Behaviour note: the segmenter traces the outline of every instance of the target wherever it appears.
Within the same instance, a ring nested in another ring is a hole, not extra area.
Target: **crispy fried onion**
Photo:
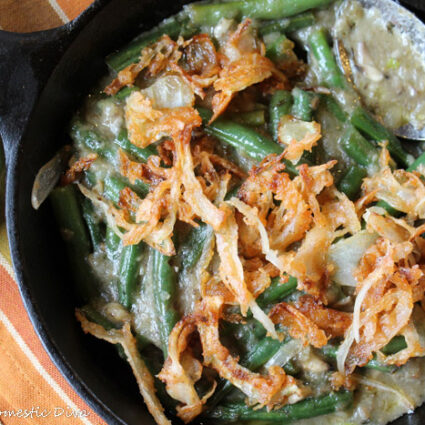
[[[88,170],[92,164],[99,156],[93,152],[85,157],[79,159],[75,161],[61,178],[60,182],[61,186],[65,186],[74,182],[78,180],[83,171]]]
[[[190,337],[196,329],[197,324],[194,316],[186,316],[179,322],[174,327],[169,337],[168,356],[158,377],[161,380],[166,384],[166,389],[169,395],[183,404],[177,407],[177,414],[186,424],[192,420],[202,412],[202,407],[215,390],[216,384],[215,381],[211,389],[201,400],[195,388],[195,383],[201,378],[203,366],[201,362],[194,357],[188,347]]]
[[[272,320],[276,324],[280,324],[286,328],[291,337],[302,340],[305,346],[309,344],[317,348],[322,347],[327,344],[328,339],[324,331],[321,329],[311,320],[294,306],[290,304],[283,302],[274,306],[271,310],[269,314]]]
[[[408,265],[408,259],[413,249],[413,244],[409,242],[395,244],[386,239],[380,238],[364,255],[355,274],[357,281],[357,295],[354,307],[353,322],[345,334],[345,339],[338,352],[337,358],[338,368],[340,372],[352,373],[356,366],[363,366],[373,357],[373,353],[378,351],[406,328],[411,317],[414,305],[412,279],[417,281],[421,275],[417,271],[417,267],[410,269]]]
[[[329,338],[343,337],[352,322],[352,314],[326,307],[319,301],[313,297],[308,295],[303,295],[293,304],[300,312],[324,331]]]
[[[278,127],[278,136],[279,142],[286,146],[285,153],[286,158],[295,164],[299,161],[304,151],[308,151],[311,152],[313,147],[317,144],[317,142],[321,137],[321,125],[315,122],[306,122],[289,115],[284,115],[280,120]]]
[[[221,211],[226,211],[226,220],[224,224],[216,233],[216,241],[217,249],[220,259],[219,273],[222,280],[240,305],[242,314],[245,315],[250,307],[254,316],[264,327],[272,337],[277,339],[277,335],[273,324],[267,316],[256,303],[254,297],[248,289],[244,277],[244,272],[242,263],[238,253],[238,228],[234,216],[230,207],[223,203],[221,207]]]
[[[327,252],[334,239],[349,233],[353,234],[360,231],[361,226],[353,203],[333,186],[333,178],[329,170],[335,163],[334,161],[318,166],[310,167],[304,164],[299,167],[299,175],[292,180],[284,171],[284,165],[280,163],[281,156],[271,156],[266,158],[258,167],[254,167],[247,180],[238,192],[239,199],[234,198],[229,201],[244,217],[244,223],[250,230],[241,235],[242,242],[250,244],[251,255],[259,255],[254,251],[259,248],[264,257],[283,273],[297,277],[300,288],[317,297],[323,297],[328,275]],[[289,249],[296,242],[301,243],[297,249]]]
[[[129,65],[118,73],[117,77],[104,89],[104,92],[109,95],[115,95],[122,87],[133,85],[138,76],[143,70],[147,69],[151,75],[155,75],[164,70],[169,62],[177,62],[181,56],[181,52],[178,52],[178,45],[167,35],[163,35],[157,42],[143,49],[138,62],[134,64]]]
[[[125,116],[129,139],[135,145],[143,148],[155,142],[164,137],[169,137],[174,138],[184,130],[188,128],[192,129],[200,126],[202,121],[198,113],[194,108],[185,106],[173,108],[155,108],[151,100],[140,92],[136,91],[131,94],[127,99],[125,110]]]
[[[155,156],[150,157],[147,164],[143,165],[133,163],[122,154],[121,172],[132,181],[136,179],[144,180],[148,179],[154,186],[146,197],[142,200],[130,190],[122,191],[120,200],[122,205],[134,205],[136,200],[136,207],[133,222],[129,216],[127,209],[121,209],[111,206],[111,210],[117,225],[126,231],[122,238],[124,245],[131,245],[136,244],[143,240],[166,255],[175,255],[175,249],[171,239],[175,223],[178,218],[195,226],[194,218],[198,217],[214,229],[219,229],[225,220],[226,212],[216,207],[207,196],[199,180],[194,173],[194,165],[190,147],[191,129],[187,128],[181,133],[175,136],[174,143],[170,143],[173,147],[174,163],[173,167],[167,169],[159,167],[159,158]],[[210,189],[208,193],[214,196],[218,196],[226,190],[229,178],[227,174],[217,174],[215,181],[209,181],[216,184],[216,190]],[[222,180],[226,183],[225,190],[220,189]],[[122,199],[131,194],[131,199]]]
[[[219,333],[219,320],[221,316],[223,301],[222,297],[215,296],[204,298],[197,308],[196,314],[198,318],[198,330],[200,335],[203,351],[204,363],[217,371],[221,377],[227,380],[246,394],[250,405],[266,406],[271,408],[294,403],[305,397],[307,391],[292,377],[286,375],[282,368],[278,366],[271,366],[268,370],[268,375],[263,375],[252,372],[238,364],[238,362],[220,342]]]
[[[88,320],[83,313],[76,309],[76,318],[81,324],[83,331],[112,344],[120,344],[124,350],[128,361],[136,378],[140,392],[144,400],[149,411],[158,425],[171,425],[171,421],[166,418],[163,407],[156,396],[156,391],[153,378],[140,355],[137,348],[137,344],[136,340],[132,334],[129,322],[126,322],[121,329],[111,329],[107,331],[103,327]]]
[[[220,114],[222,114],[236,93],[241,91],[254,84],[259,83],[273,76],[279,80],[289,89],[289,85],[287,77],[278,70],[272,61],[265,56],[265,51],[264,44],[258,41],[252,32],[250,19],[245,19],[238,27],[234,33],[230,35],[229,39],[220,51],[222,55],[222,68],[220,72],[219,77],[214,83],[214,88],[217,92],[212,99],[213,115],[210,122],[214,121]]]
[[[386,149],[383,147],[381,157],[381,168],[379,172],[368,178],[364,179],[362,189],[365,195],[373,192],[375,198],[386,202],[394,208],[409,215],[411,218],[425,218],[425,187],[419,172],[409,172],[403,169],[399,169],[392,171],[388,163],[388,155]]]

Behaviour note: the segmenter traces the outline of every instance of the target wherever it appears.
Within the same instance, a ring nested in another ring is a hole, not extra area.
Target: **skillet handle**
[[[61,27],[50,30],[24,34],[13,33],[0,30],[0,135],[3,142],[7,165],[19,143],[36,102],[49,77],[65,51],[82,28],[92,17],[108,0],[97,0],[76,19]]]

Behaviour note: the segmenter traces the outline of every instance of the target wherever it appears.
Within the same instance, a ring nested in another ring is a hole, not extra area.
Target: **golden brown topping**
[[[276,305],[270,310],[270,317],[275,324],[280,324],[286,328],[290,336],[297,339],[301,339],[305,345],[310,344],[317,348],[320,348],[327,344],[327,337],[324,331],[319,328],[315,323],[293,306],[287,303],[283,302]]]
[[[71,166],[61,178],[61,183],[60,181],[61,186],[65,186],[74,182],[80,178],[81,174],[89,169],[92,164],[99,156],[93,152],[85,157],[81,158],[74,162]]]
[[[126,322],[121,329],[112,329],[107,331],[101,326],[87,320],[83,313],[77,309],[75,314],[77,319],[81,324],[82,328],[85,333],[89,333],[97,338],[104,340],[112,344],[120,344],[124,350],[128,361],[136,378],[139,389],[149,411],[158,425],[171,425],[171,423],[166,417],[162,406],[156,395],[156,390],[154,384],[154,378],[150,373],[139,353],[136,340],[132,334],[129,322]]]

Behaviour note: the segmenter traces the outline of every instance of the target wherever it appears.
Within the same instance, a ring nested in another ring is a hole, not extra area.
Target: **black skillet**
[[[9,241],[15,270],[21,293],[31,320],[46,349],[55,363],[81,396],[110,424],[154,424],[153,420],[145,409],[129,367],[117,358],[114,348],[91,337],[84,336],[74,318],[75,301],[62,243],[55,228],[49,207],[45,205],[37,212],[31,208],[30,197],[34,177],[39,168],[51,158],[65,139],[64,131],[72,114],[88,91],[105,72],[104,57],[139,33],[152,27],[164,18],[179,11],[186,0],[97,0],[86,12],[74,21],[58,29],[24,35],[19,35],[0,31],[0,133],[5,146],[7,167],[6,214]],[[425,425],[425,407],[421,407],[413,414],[400,419],[392,425]],[[405,0],[422,18],[425,18],[425,5],[423,0]]]

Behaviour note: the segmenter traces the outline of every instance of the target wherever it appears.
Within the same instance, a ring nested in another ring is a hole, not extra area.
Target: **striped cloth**
[[[74,391],[51,361],[37,337],[22,303],[11,265],[4,220],[0,205],[0,409],[0,423],[6,425],[105,425],[104,421],[90,409],[87,405]],[[21,32],[36,31],[59,26],[75,17],[90,4],[92,0],[0,0],[0,26],[3,30]]]

